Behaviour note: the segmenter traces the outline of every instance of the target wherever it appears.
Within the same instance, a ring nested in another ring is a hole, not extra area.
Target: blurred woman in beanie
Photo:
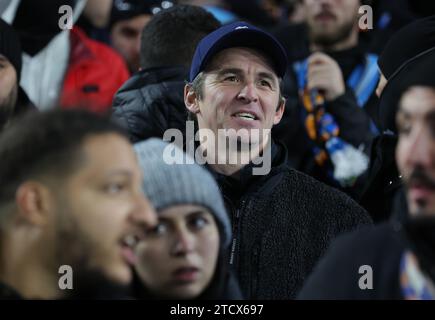
[[[159,223],[155,228],[146,231],[146,236],[137,244],[137,255],[135,297],[143,299],[242,299],[237,281],[229,270],[227,250],[231,239],[231,231],[230,224],[219,189],[211,174],[189,159],[181,150],[158,139],[151,139],[134,145],[144,174],[143,190],[158,212]]]

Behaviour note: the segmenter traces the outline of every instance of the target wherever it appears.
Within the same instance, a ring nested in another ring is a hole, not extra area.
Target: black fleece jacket
[[[230,261],[235,269],[244,297],[250,299],[291,299],[295,297],[313,268],[335,237],[341,233],[355,229],[362,225],[371,223],[370,217],[357,203],[343,193],[289,167],[285,147],[279,144],[272,144],[272,168],[270,174],[263,176],[252,176],[252,164],[239,171],[238,179],[214,173],[222,191],[233,226],[233,238]]]

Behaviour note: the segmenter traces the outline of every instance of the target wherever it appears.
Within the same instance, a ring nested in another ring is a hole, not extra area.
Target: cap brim
[[[236,47],[246,47],[255,49],[263,53],[268,58],[269,58],[278,77],[282,78],[285,74],[287,66],[287,56],[284,49],[278,41],[266,33],[256,29],[239,29],[241,30],[236,30],[223,36],[210,47],[203,59],[199,69],[203,70],[206,66],[212,56],[225,49]]]

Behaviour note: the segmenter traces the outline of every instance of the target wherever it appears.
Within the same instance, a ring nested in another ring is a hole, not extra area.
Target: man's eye
[[[272,88],[272,84],[267,80],[260,80],[260,85],[264,87]]]
[[[122,29],[122,31],[121,31],[123,35],[127,38],[135,38],[137,36],[137,32],[135,30],[131,29]]]
[[[239,78],[238,80],[237,76],[232,75],[230,76],[226,76],[224,79],[224,81],[233,82],[238,82]]]
[[[429,127],[430,133],[432,136],[432,138],[435,138],[435,119],[430,119],[429,122]]]
[[[147,231],[147,234],[151,236],[161,236],[165,234],[166,234],[167,230],[168,229],[166,224],[164,223],[159,223],[153,228]]]
[[[398,133],[402,135],[406,135],[410,133],[411,129],[411,125],[408,123],[402,123],[397,125]]]
[[[104,189],[109,194],[118,194],[126,190],[127,186],[126,184],[122,183],[111,183],[107,185],[106,185]]]

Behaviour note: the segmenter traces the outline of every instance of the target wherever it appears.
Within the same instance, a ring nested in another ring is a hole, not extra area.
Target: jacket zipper
[[[241,230],[241,217],[242,209],[244,205],[245,201],[243,199],[240,203],[240,206],[235,209],[233,213],[233,237],[231,245],[230,261],[230,265],[233,265],[236,259],[236,256],[238,249]]]

